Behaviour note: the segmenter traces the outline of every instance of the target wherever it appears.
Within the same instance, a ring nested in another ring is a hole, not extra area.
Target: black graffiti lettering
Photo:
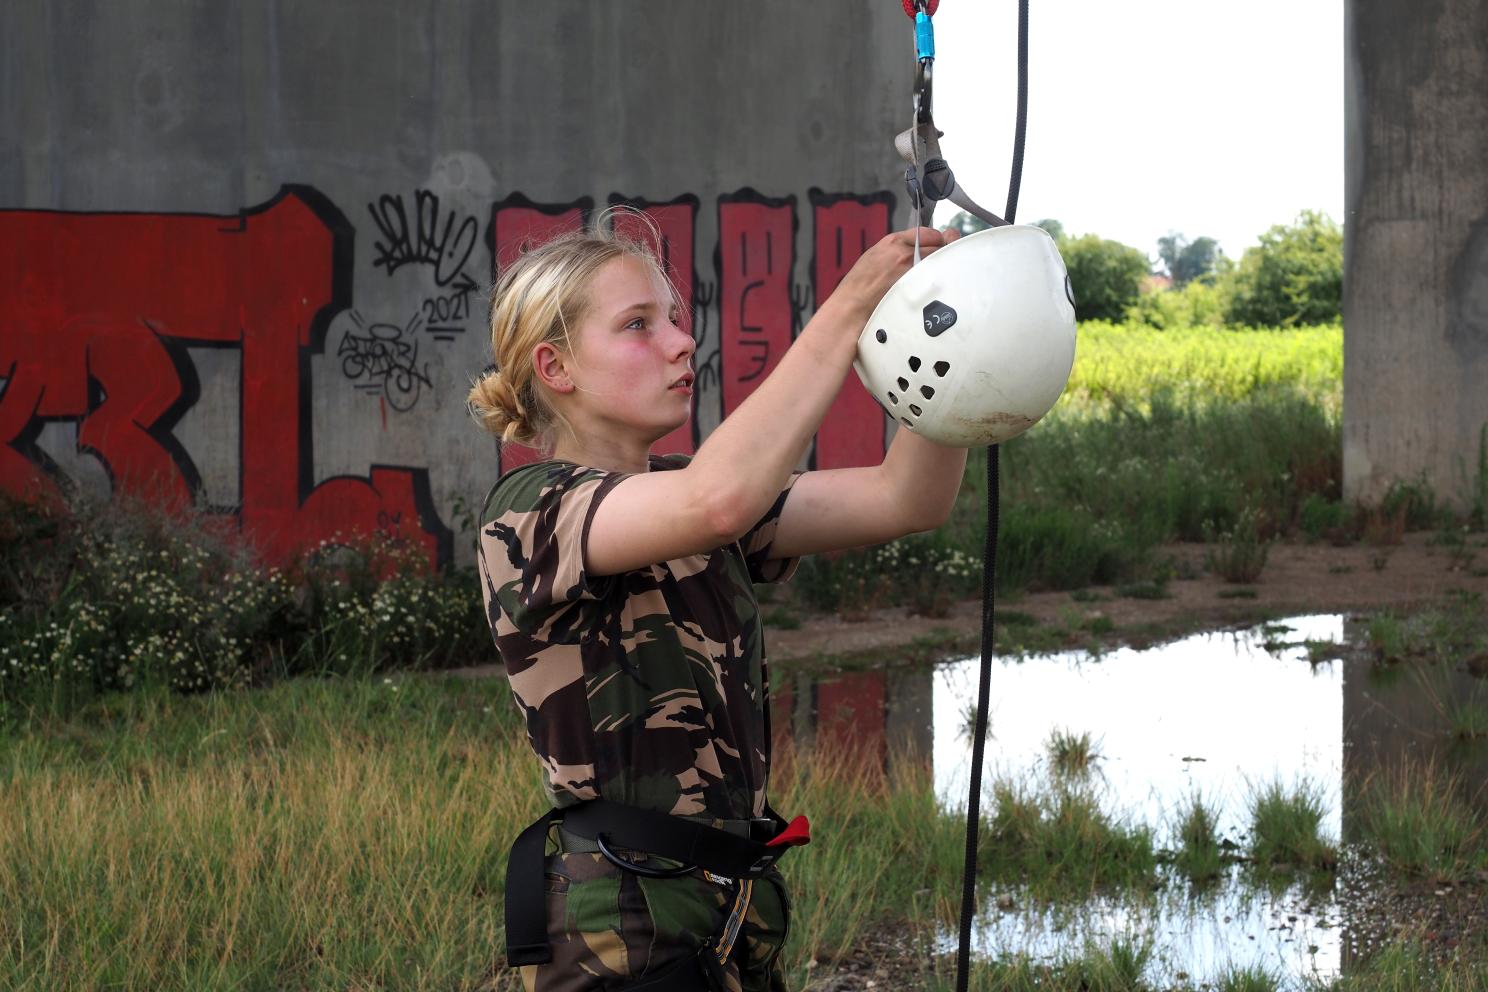
[[[739,377],[738,382],[747,382],[759,377],[768,366],[770,354],[769,339],[751,339],[741,339],[740,345],[755,350],[756,354],[752,356],[756,361],[750,373]]]
[[[345,334],[337,351],[337,357],[341,358],[343,375],[352,380],[366,378],[372,386],[380,384],[389,404],[395,411],[406,412],[416,404],[423,386],[432,386],[426,363],[421,371],[417,363],[418,345],[412,336],[423,317],[416,316],[407,328],[385,323],[373,323],[360,334],[349,331]]]
[[[762,333],[764,329],[763,325],[752,325],[746,322],[747,305],[750,294],[755,290],[765,286],[764,280],[756,280],[745,285],[739,295],[739,326],[742,333]]]
[[[438,196],[426,190],[416,190],[415,194],[414,217],[412,231],[402,195],[386,194],[367,206],[380,236],[374,243],[373,267],[382,267],[389,276],[406,264],[433,265],[436,284],[447,287],[458,278],[465,279],[461,271],[470,258],[478,239],[478,224],[474,217],[459,218],[454,210],[441,214]]]
[[[421,310],[430,332],[463,333],[464,328],[451,323],[464,321],[470,319],[470,295],[476,288],[475,283],[461,273],[454,284],[452,293],[425,298],[421,304]]]

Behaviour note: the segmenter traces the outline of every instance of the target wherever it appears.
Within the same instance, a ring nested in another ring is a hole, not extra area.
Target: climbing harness
[[[916,59],[912,127],[895,138],[896,149],[909,164],[905,179],[916,226],[915,265],[890,288],[859,337],[856,366],[860,379],[889,414],[909,429],[947,446],[987,446],[988,519],[983,576],[982,649],[969,787],[957,965],[956,991],[966,992],[969,978],[970,930],[974,910],[977,839],[994,627],[995,571],[999,502],[999,443],[1027,430],[1057,402],[1072,368],[1075,340],[1074,293],[1052,238],[1038,228],[1015,225],[1026,134],[1028,25],[1028,0],[1019,0],[1017,119],[1005,221],[978,205],[960,188],[940,151],[931,103],[934,56],[933,17],[939,0],[902,0],[905,12],[914,18]],[[921,263],[918,226],[931,226],[935,202],[946,198],[992,227],[954,241]]]
[[[679,877],[701,870],[709,880],[735,888],[733,904],[720,932],[703,940],[696,955],[684,958],[660,973],[624,987],[635,992],[666,992],[724,987],[726,967],[748,908],[755,880],[766,874],[789,849],[809,842],[809,822],[801,815],[788,822],[767,805],[765,818],[708,822],[598,799],[549,810],[522,831],[509,852],[505,900],[505,921],[508,961],[513,967],[551,962],[543,873],[545,845],[551,825],[557,823],[565,852],[597,852],[618,868],[651,878]],[[650,856],[680,863],[676,867],[660,868],[624,858],[618,850],[644,851]]]

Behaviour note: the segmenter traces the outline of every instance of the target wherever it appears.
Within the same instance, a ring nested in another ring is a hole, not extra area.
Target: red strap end
[[[766,846],[797,846],[806,844],[810,842],[810,829],[809,820],[804,816],[797,816],[792,819],[784,830],[778,835],[766,842]]]
[[[916,8],[915,0],[901,0],[903,9],[908,16],[912,18],[916,15]],[[926,7],[926,11],[929,16],[934,16],[938,7],[939,0],[928,0]]]

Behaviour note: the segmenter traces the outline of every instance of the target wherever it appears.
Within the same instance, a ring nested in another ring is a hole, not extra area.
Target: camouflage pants
[[[556,828],[550,832],[544,868],[549,939],[554,953],[551,963],[520,968],[526,992],[584,992],[621,989],[635,981],[653,976],[683,957],[695,956],[702,942],[718,937],[734,903],[735,888],[709,879],[699,870],[677,878],[653,879],[617,868],[600,854],[559,852]],[[788,932],[790,906],[781,875],[774,869],[755,881],[748,909],[727,966],[727,992],[786,992],[778,957]],[[623,857],[656,867],[674,867],[677,863],[628,851],[616,851]]]

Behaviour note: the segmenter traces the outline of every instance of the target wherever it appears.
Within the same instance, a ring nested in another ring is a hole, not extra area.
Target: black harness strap
[[[552,956],[547,930],[544,875],[545,840],[550,826],[559,811],[551,808],[521,832],[509,851],[505,892],[505,922],[508,962],[513,967],[551,962]]]
[[[549,963],[553,956],[548,940],[543,870],[546,838],[551,824],[561,818],[564,830],[586,839],[604,838],[606,845],[634,850],[689,864],[730,878],[756,878],[767,872],[791,846],[766,844],[765,837],[747,838],[679,816],[598,799],[560,809],[550,809],[521,832],[509,851],[505,897],[505,921],[508,961],[513,967]],[[679,988],[696,988],[698,966],[708,973],[707,962],[700,959],[691,967],[678,972]],[[783,819],[767,806],[768,820],[760,821],[761,832],[774,837],[786,825]],[[668,968],[657,981],[678,969]],[[656,992],[663,992],[668,986],[656,985]],[[652,989],[648,983],[636,989]]]

